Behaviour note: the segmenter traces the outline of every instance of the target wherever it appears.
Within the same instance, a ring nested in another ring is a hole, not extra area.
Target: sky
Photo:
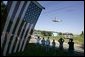
[[[84,1],[37,1],[44,7],[46,8],[44,9],[43,9],[40,15],[38,20],[34,29],[39,30],[52,31],[61,32],[65,33],[63,32],[67,32],[75,34],[80,34],[82,30],[83,32],[84,30]],[[55,17],[60,20],[62,20],[62,22],[53,22],[52,20],[56,19],[55,18]]]
[[[62,33],[67,32],[75,34],[80,34],[82,30],[83,32],[84,30],[84,2],[82,1],[38,1],[44,8],[45,6],[45,10],[43,9],[41,13],[41,15],[40,15],[35,27],[36,30],[44,30],[51,31],[62,32],[64,32]],[[51,20],[54,20],[56,16],[57,20],[58,19],[62,20],[62,22],[54,22]]]

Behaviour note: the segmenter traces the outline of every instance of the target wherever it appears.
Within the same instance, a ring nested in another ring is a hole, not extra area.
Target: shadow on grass
[[[32,42],[30,45],[29,43],[23,52],[18,52],[13,54],[9,54],[6,56],[84,56],[84,53],[72,52],[67,51],[69,50],[61,50],[58,48],[54,49],[51,47],[50,46],[49,51],[46,51],[46,47],[39,45],[37,46],[36,44],[32,44]]]

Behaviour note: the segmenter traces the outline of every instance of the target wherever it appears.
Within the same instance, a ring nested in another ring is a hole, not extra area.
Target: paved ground
[[[74,48],[75,50],[74,51],[80,52],[84,53],[84,49],[83,48],[82,49],[80,45],[76,44],[74,44]],[[35,38],[31,38],[29,42],[30,43],[36,43],[37,42]],[[69,45],[68,44],[64,42],[63,45],[64,49],[68,49]],[[54,41],[56,42],[56,47],[59,47],[59,45],[58,41]],[[52,40],[49,41],[51,42],[50,45],[52,45]],[[40,39],[40,43],[41,45],[41,41]]]

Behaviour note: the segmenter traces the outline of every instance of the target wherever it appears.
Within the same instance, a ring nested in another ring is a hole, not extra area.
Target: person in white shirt
[[[48,39],[47,39],[45,44],[46,46],[46,51],[49,51],[50,43],[49,36]]]
[[[40,39],[39,35],[37,39],[36,37],[37,43],[38,46],[40,43]]]

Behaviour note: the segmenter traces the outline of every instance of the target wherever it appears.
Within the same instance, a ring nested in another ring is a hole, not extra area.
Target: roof
[[[46,9],[44,7],[40,5],[37,1],[31,1],[39,7],[39,8],[44,9]]]
[[[74,35],[71,33],[63,33],[63,35]]]

